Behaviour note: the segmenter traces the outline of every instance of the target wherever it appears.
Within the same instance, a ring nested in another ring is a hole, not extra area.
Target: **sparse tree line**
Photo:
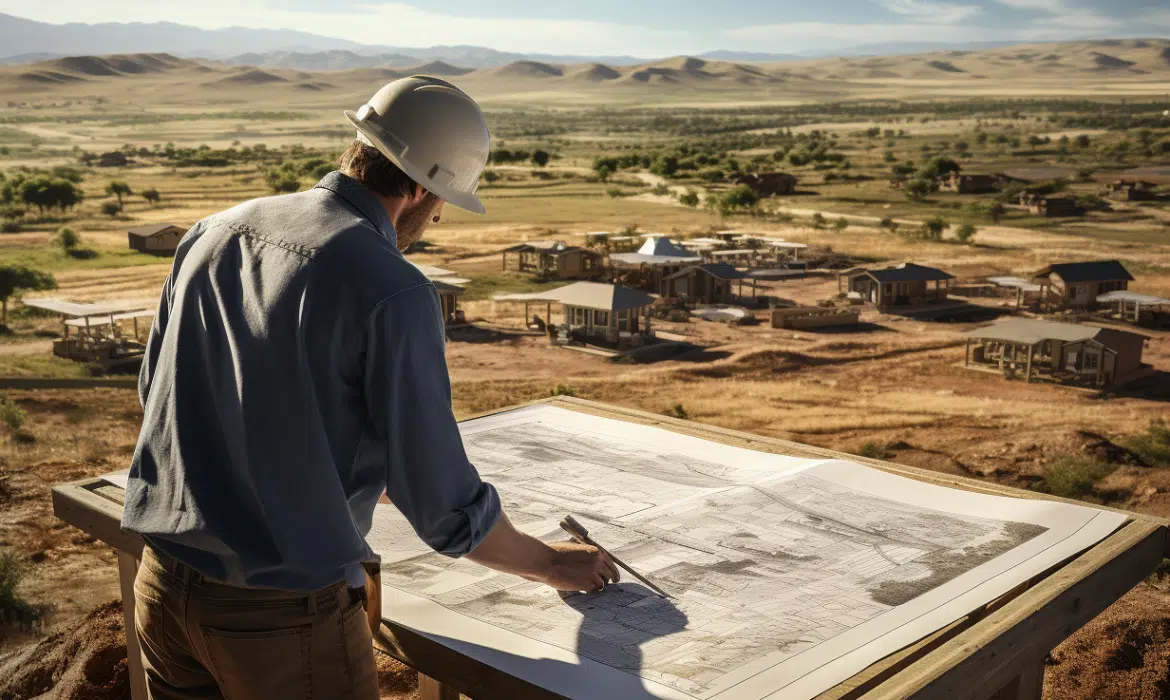
[[[24,220],[29,212],[35,210],[40,220],[45,221],[54,210],[61,215],[67,215],[86,198],[82,185],[85,176],[77,169],[59,166],[48,170],[21,168],[6,172],[0,172],[0,233],[14,233],[20,231]],[[107,183],[103,193],[114,199],[102,203],[99,208],[102,213],[111,216],[118,216],[123,210],[126,197],[136,194],[127,183],[115,180]],[[151,206],[158,204],[163,197],[156,187],[148,187],[137,193]]]

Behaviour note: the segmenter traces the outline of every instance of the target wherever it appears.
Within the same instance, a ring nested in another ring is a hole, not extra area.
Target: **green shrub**
[[[824,216],[819,212],[815,212],[812,218],[812,225],[814,229],[820,229],[824,228],[826,224],[826,220]]]
[[[678,196],[679,203],[689,207],[697,207],[699,203],[699,197],[696,192],[689,190]]]
[[[22,427],[27,417],[26,412],[22,409],[10,398],[6,396],[0,396],[0,421],[7,425],[11,430],[16,431]]]
[[[885,446],[875,442],[867,442],[858,450],[857,454],[862,457],[881,460],[888,458],[889,454]]]
[[[843,231],[848,228],[849,224],[848,220],[844,217],[839,217],[834,223],[834,230],[839,232]]]
[[[0,627],[13,625],[28,626],[39,616],[40,611],[21,597],[17,589],[27,572],[28,567],[26,561],[10,550],[0,551]]]
[[[1147,465],[1158,467],[1170,467],[1170,428],[1164,420],[1152,420],[1145,432],[1122,442],[1123,446],[1140,455]]]
[[[14,219],[2,219],[0,222],[0,233],[17,233],[21,231],[21,222]]]
[[[964,243],[968,243],[973,239],[977,232],[977,228],[970,222],[965,222],[956,229],[956,237],[959,242]]]
[[[1096,484],[1114,471],[1116,466],[1082,455],[1063,458],[1046,468],[1041,489],[1051,494],[1067,498],[1086,499],[1094,494]]]
[[[550,396],[562,396],[577,397],[577,390],[573,387],[559,383],[556,387],[550,390]]]
[[[625,193],[621,188],[617,187],[611,187],[606,190],[606,193],[609,197],[614,198],[622,197]]]
[[[81,238],[72,227],[62,227],[57,232],[54,239],[57,245],[61,247],[64,252],[68,253],[78,247],[81,242]]]
[[[672,408],[666,411],[666,415],[681,419],[685,419],[689,418],[689,414],[681,403],[676,403]]]
[[[112,201],[102,203],[101,212],[106,215],[113,217],[115,217],[122,211],[122,207],[120,203]]]

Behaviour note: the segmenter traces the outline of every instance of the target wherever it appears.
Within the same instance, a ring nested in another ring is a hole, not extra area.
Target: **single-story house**
[[[644,292],[619,285],[590,282],[578,282],[558,288],[536,293],[506,294],[493,297],[498,301],[521,301],[525,303],[525,316],[527,321],[529,303],[550,305],[556,302],[562,306],[563,318],[561,333],[566,341],[590,342],[600,340],[617,345],[638,345],[653,337],[651,326],[650,307],[656,297]]]
[[[1147,181],[1123,179],[1118,179],[1105,185],[1101,192],[1102,196],[1119,201],[1149,201],[1157,198],[1156,185]]]
[[[948,175],[940,177],[938,181],[940,189],[961,194],[980,194],[998,191],[998,181],[995,175],[987,174],[965,174],[953,172]]]
[[[114,151],[100,154],[96,165],[99,167],[120,167],[128,165],[129,161],[128,157],[122,152]]]
[[[596,251],[581,247],[568,245],[561,241],[523,242],[505,249],[502,254],[502,270],[514,269],[521,272],[533,274],[540,279],[587,279],[599,276],[602,271],[603,255]]]
[[[1133,332],[1083,325],[1013,317],[999,319],[993,323],[967,333],[965,366],[995,366],[1008,377],[1021,373],[1028,382],[1035,373],[1076,381],[1086,381],[1100,385],[1122,384],[1138,375],[1144,368],[1141,360],[1146,337]]]
[[[129,247],[140,252],[163,256],[173,256],[187,229],[170,223],[160,223],[147,226],[132,228],[128,230]]]
[[[762,197],[767,197],[777,195],[789,195],[794,193],[797,185],[797,178],[791,174],[779,172],[770,172],[766,173],[745,173],[736,178],[735,183],[746,185]]]
[[[665,278],[663,296],[669,299],[677,299],[684,304],[701,303],[708,304],[733,302],[736,298],[743,296],[743,280],[749,280],[753,298],[756,293],[756,280],[726,263],[708,263],[687,267]],[[738,291],[733,293],[732,286],[733,282],[738,283]]]
[[[955,277],[939,269],[912,263],[903,264],[882,268],[854,268],[838,274],[838,287],[841,291],[842,281],[846,281],[846,291],[881,308],[896,306],[921,306],[947,302],[950,283]]]
[[[1039,195],[1027,193],[1020,194],[1019,204],[1027,209],[1031,214],[1048,217],[1067,217],[1080,216],[1084,215],[1084,209],[1074,197],[1066,195]]]
[[[701,256],[685,249],[675,243],[668,238],[656,236],[646,240],[636,253],[610,253],[609,262],[617,281],[642,290],[654,293],[662,293],[664,279],[680,270],[684,267],[702,262]]]
[[[1115,260],[1051,264],[1034,274],[1032,282],[1046,288],[1041,295],[1042,301],[1056,308],[1096,308],[1098,296],[1114,291],[1125,290],[1134,278],[1119,261]]]

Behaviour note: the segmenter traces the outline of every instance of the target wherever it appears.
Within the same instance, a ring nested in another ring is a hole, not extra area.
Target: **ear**
[[[422,203],[428,192],[421,184],[414,183],[414,189],[410,201],[412,205],[417,205]]]

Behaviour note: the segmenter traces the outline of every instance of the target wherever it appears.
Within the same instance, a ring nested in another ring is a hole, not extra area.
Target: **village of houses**
[[[909,260],[860,265],[822,245],[790,241],[774,234],[742,229],[683,236],[658,233],[591,231],[545,240],[523,240],[498,251],[498,271],[541,285],[541,291],[496,294],[472,314],[460,300],[471,278],[438,265],[415,263],[439,291],[444,319],[454,343],[477,332],[502,333],[565,350],[641,364],[680,357],[712,343],[689,328],[699,322],[720,324],[731,332],[753,333],[756,326],[809,334],[851,333],[896,318],[943,324],[963,345],[952,358],[958,366],[1012,380],[1103,388],[1119,388],[1150,376],[1159,370],[1142,360],[1150,332],[1170,328],[1170,299],[1142,292],[1141,282],[1117,259],[1056,260],[1028,274],[961,279],[947,270]],[[63,331],[52,346],[55,355],[110,368],[137,366],[154,309],[132,301],[81,302],[62,298],[28,298],[22,303],[60,316]],[[128,230],[130,248],[159,256],[173,255],[187,229],[164,222]],[[939,184],[959,193],[981,193],[995,188],[1004,176],[952,175]],[[1153,196],[1158,184],[1136,177],[1108,183],[1104,195],[1127,199]],[[792,176],[771,172],[743,180],[768,195],[791,193],[796,183]],[[1064,199],[1024,194],[1019,205],[1043,212],[1064,212]],[[1063,177],[1049,168],[1007,172],[1008,179],[1029,182]]]

